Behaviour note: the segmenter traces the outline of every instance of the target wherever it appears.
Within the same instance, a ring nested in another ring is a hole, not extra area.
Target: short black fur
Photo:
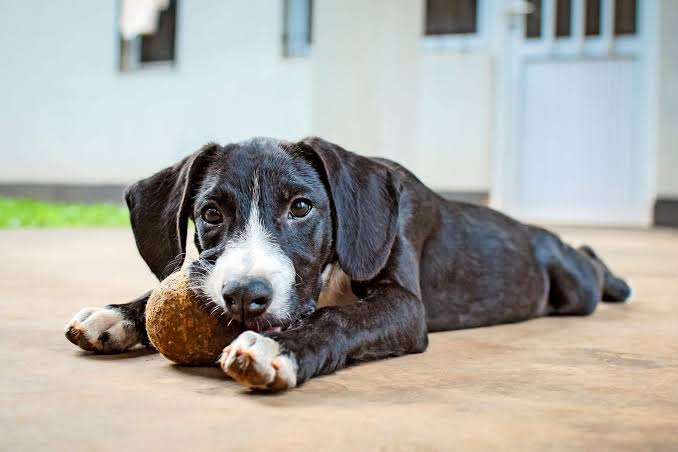
[[[209,145],[177,164],[131,186],[126,195],[139,252],[159,280],[181,266],[185,249],[187,219],[192,218],[196,226],[195,242],[201,254],[193,269],[196,278],[217,259],[229,239],[244,227],[251,199],[250,181],[256,172],[261,182],[262,222],[294,264],[297,280],[291,296],[294,309],[280,331],[264,333],[278,341],[286,352],[293,354],[298,365],[297,384],[317,375],[329,373],[352,363],[425,351],[427,344],[427,333],[521,321],[545,315],[589,315],[600,301],[625,301],[631,293],[627,283],[613,275],[591,248],[573,249],[547,230],[519,222],[486,207],[444,200],[401,166],[388,160],[363,157],[316,137],[294,143],[268,139],[257,139],[227,146]],[[360,301],[349,305],[316,307],[323,285],[321,274],[330,264],[338,265],[351,279],[351,288]],[[314,217],[292,229],[279,219],[296,190],[314,200]],[[143,311],[147,295],[127,305],[117,305],[147,344]],[[200,220],[201,211],[211,202],[228,215],[217,228]]]

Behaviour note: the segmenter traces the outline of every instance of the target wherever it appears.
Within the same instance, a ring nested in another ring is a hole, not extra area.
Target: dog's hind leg
[[[602,301],[607,302],[625,302],[629,300],[632,294],[632,290],[628,283],[622,279],[614,275],[604,262],[601,260],[591,247],[585,245],[578,248],[578,250],[586,255],[593,261],[594,265],[598,266],[602,269],[603,275],[603,288]]]
[[[536,255],[540,263],[546,271],[549,283],[548,302],[547,313],[553,315],[588,315],[594,312],[598,303],[602,299],[605,273],[603,268],[586,253],[575,249],[564,243],[555,234],[540,228],[534,228],[533,244]]]

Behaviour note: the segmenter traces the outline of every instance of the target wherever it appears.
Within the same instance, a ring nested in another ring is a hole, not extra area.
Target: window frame
[[[294,0],[282,0],[282,30],[280,42],[282,59],[299,59],[308,58],[311,53],[313,38],[313,22],[314,0],[306,0],[308,3],[307,7],[308,15],[305,19],[307,39],[304,43],[298,46],[291,46],[289,38],[290,25],[290,2]]]
[[[174,31],[173,56],[172,60],[142,61],[142,42],[143,36],[139,35],[130,40],[124,40],[119,30],[116,27],[118,57],[117,66],[117,73],[123,75],[149,71],[166,71],[175,69],[178,63],[178,43],[179,35],[177,31],[177,24],[179,21],[179,16],[180,0],[169,0],[174,1],[175,27]],[[116,24],[120,21],[122,2],[118,0]]]

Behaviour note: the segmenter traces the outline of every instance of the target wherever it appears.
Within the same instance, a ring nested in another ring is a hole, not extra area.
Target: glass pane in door
[[[585,36],[596,36],[600,35],[601,25],[601,0],[585,0]]]
[[[571,26],[572,4],[571,0],[556,0],[556,37],[566,37],[570,36],[571,32]]]

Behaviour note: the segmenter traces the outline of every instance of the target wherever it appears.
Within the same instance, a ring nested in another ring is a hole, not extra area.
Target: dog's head
[[[192,284],[224,314],[241,323],[245,329],[274,330],[286,328],[314,310],[323,283],[321,275],[327,264],[338,262],[341,268],[353,281],[367,281],[374,278],[385,265],[395,238],[400,187],[392,170],[374,160],[359,156],[321,139],[311,138],[295,143],[262,138],[225,146],[208,145],[177,164],[131,186],[125,194],[139,252],[155,275],[161,279],[180,268],[184,258],[188,218],[195,223],[195,243],[201,257],[188,268]]]

